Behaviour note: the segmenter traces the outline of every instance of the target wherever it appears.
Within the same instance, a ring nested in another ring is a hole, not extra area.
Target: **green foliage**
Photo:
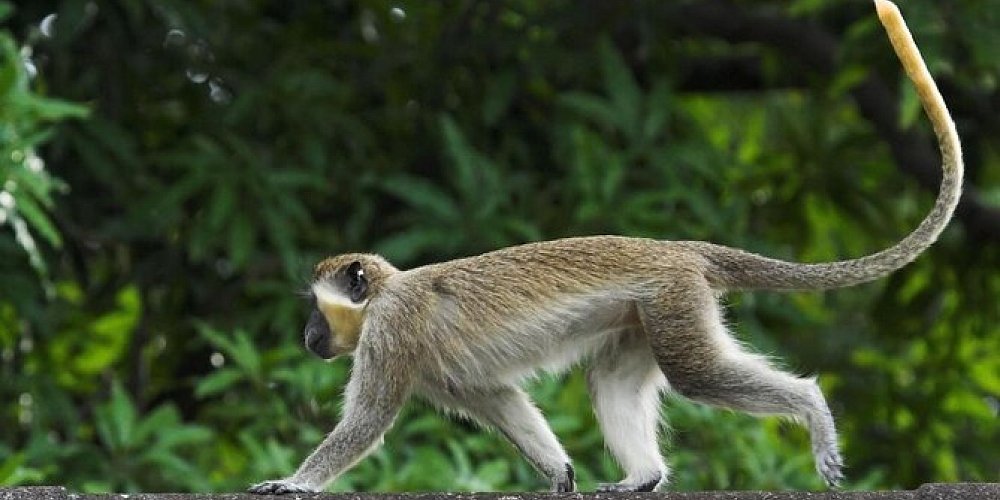
[[[0,421],[0,485],[59,483],[83,491],[237,491],[256,481],[288,474],[336,422],[350,361],[323,363],[304,354],[299,333],[309,306],[297,295],[318,258],[343,251],[377,250],[404,268],[540,239],[599,233],[714,241],[788,259],[819,261],[861,255],[888,245],[919,223],[932,198],[894,165],[881,128],[872,126],[850,98],[857,85],[874,74],[897,96],[899,125],[930,141],[917,103],[872,16],[851,3],[814,0],[771,2],[767,14],[834,34],[841,58],[833,75],[799,65],[792,42],[726,43],[673,16],[680,3],[471,2],[455,9],[433,2],[258,2],[23,2],[0,2]],[[777,355],[794,371],[817,373],[840,426],[852,489],[911,487],[924,482],[994,480],[1000,467],[1000,403],[1000,257],[996,238],[957,221],[925,256],[888,279],[848,290],[824,293],[738,294],[726,299],[734,334],[760,351]],[[548,487],[503,438],[415,402],[407,406],[381,448],[331,485],[331,490],[522,490]],[[821,489],[803,429],[777,418],[757,419],[668,398],[663,445],[674,472],[670,489]],[[995,2],[947,4],[913,0],[903,10],[957,114],[980,204],[1000,202],[997,23]],[[580,369],[560,377],[543,377],[528,387],[572,457],[583,490],[621,474],[603,446]],[[750,65],[752,76],[702,71]],[[731,8],[759,12],[760,2],[735,1]]]
[[[43,279],[48,279],[48,270],[34,237],[39,236],[48,244],[59,248],[62,242],[60,234],[46,212],[54,207],[53,192],[66,187],[46,171],[44,161],[36,155],[36,149],[52,135],[51,124],[68,118],[81,118],[87,115],[86,108],[54,99],[43,97],[31,91],[29,70],[22,55],[31,49],[19,49],[8,31],[0,30],[0,101],[3,105],[0,109],[0,225],[12,228],[16,244],[28,255],[30,264]],[[4,1],[0,6],[0,21],[9,16],[13,7]]]
[[[208,489],[209,482],[200,468],[186,460],[186,456],[180,454],[181,449],[207,444],[213,433],[203,426],[184,424],[175,408],[170,405],[156,407],[141,417],[120,384],[115,384],[112,389],[110,401],[96,407],[94,419],[97,437],[96,462],[99,468],[92,480],[83,483],[82,488],[87,491],[140,491],[144,487],[158,490],[169,489],[172,484],[182,482],[195,491],[203,491]]]
[[[520,242],[541,239],[541,234],[535,224],[526,219],[526,213],[518,213],[517,192],[526,188],[524,182],[474,149],[450,117],[441,118],[442,141],[450,168],[444,170],[450,184],[440,187],[427,180],[404,173],[386,176],[380,182],[382,189],[406,203],[410,208],[400,222],[408,228],[376,244],[376,248],[387,257],[399,261],[412,261],[424,255],[455,255],[474,241],[471,251],[484,251]]]

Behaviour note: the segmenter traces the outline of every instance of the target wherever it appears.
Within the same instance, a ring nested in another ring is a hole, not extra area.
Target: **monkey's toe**
[[[843,467],[843,461],[839,453],[836,449],[831,449],[816,455],[816,462],[817,470],[828,486],[832,489],[839,488],[845,477],[842,471]]]
[[[247,491],[253,494],[264,495],[281,495],[295,493],[311,493],[316,491],[312,489],[286,480],[273,480],[263,482],[250,487]]]
[[[597,492],[649,492],[654,491],[662,479],[658,477],[654,479],[640,484],[626,482],[612,483],[600,483],[597,487]]]

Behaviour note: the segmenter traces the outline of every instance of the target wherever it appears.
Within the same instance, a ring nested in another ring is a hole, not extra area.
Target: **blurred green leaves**
[[[43,480],[45,476],[40,470],[29,468],[24,466],[25,459],[26,457],[24,453],[18,453],[12,454],[6,453],[7,457],[3,463],[0,463],[0,483],[9,486],[18,486],[24,484],[35,484]],[[0,4],[0,9],[2,9],[2,4]]]
[[[32,91],[29,72],[31,46],[18,48],[12,36],[6,30],[0,30],[0,134],[0,227],[7,226],[12,229],[16,243],[28,255],[31,265],[44,280],[48,278],[48,268],[34,237],[39,236],[50,246],[59,247],[62,242],[61,236],[47,213],[54,206],[53,193],[67,187],[46,171],[44,162],[37,154],[37,149],[51,136],[53,124],[66,119],[86,117],[88,113],[85,107],[41,96]],[[14,9],[9,3],[3,2],[0,6],[0,21],[9,16]]]
[[[672,102],[666,82],[660,81],[648,92],[641,90],[619,52],[615,50],[606,38],[597,45],[603,82],[603,96],[571,91],[559,96],[559,102],[576,118],[566,124],[557,144],[558,150],[567,157],[565,161],[573,170],[569,173],[566,194],[576,208],[574,222],[589,232],[605,232],[644,235],[653,235],[662,230],[671,203],[678,198],[663,188],[662,179],[638,175],[635,166],[650,165],[653,158],[661,161],[668,157],[666,126]],[[630,171],[632,179],[640,179],[644,182],[627,182]],[[660,168],[669,171],[669,164],[659,164]]]
[[[627,159],[633,161],[651,144],[664,140],[664,129],[671,107],[669,91],[665,81],[657,82],[647,96],[639,86],[621,55],[606,38],[597,45],[606,98],[575,92],[569,92],[559,98],[563,104],[599,126],[603,133],[622,140]]]
[[[183,424],[177,411],[173,406],[165,405],[156,408],[141,416],[121,385],[113,385],[110,401],[97,407],[94,421],[100,445],[98,456],[99,473],[83,485],[84,491],[121,491],[136,492],[152,487],[171,489],[169,485],[182,482],[195,491],[205,491],[209,489],[207,478],[188,456],[180,454],[182,450],[206,444],[212,436],[212,432],[203,426]]]
[[[284,164],[276,166],[265,162],[261,153],[239,137],[228,135],[220,138],[194,137],[188,147],[160,159],[166,172],[174,179],[163,191],[153,196],[135,212],[133,220],[125,222],[132,227],[154,214],[165,229],[181,228],[180,239],[186,242],[189,255],[200,262],[215,256],[226,256],[233,271],[243,270],[255,250],[256,240],[264,240],[277,250],[289,275],[295,275],[299,265],[294,247],[294,231],[308,223],[310,217],[299,196],[301,191],[314,185],[315,178]]]
[[[476,242],[470,250],[482,252],[520,242],[540,239],[541,234],[535,224],[517,211],[516,203],[521,191],[529,187],[522,183],[518,186],[518,177],[506,173],[506,169],[475,150],[449,116],[440,119],[443,148],[447,156],[448,165],[445,171],[446,182],[441,186],[427,180],[404,173],[388,176],[380,181],[382,189],[404,201],[411,209],[400,222],[408,228],[380,242],[375,247],[389,258],[405,262],[429,255],[458,255],[470,242]]]
[[[71,282],[63,282],[56,285],[56,296],[68,310],[58,327],[60,333],[44,345],[46,360],[62,368],[52,376],[59,384],[75,392],[90,392],[95,390],[93,378],[112,369],[121,363],[142,314],[141,300],[135,286],[126,286],[114,295],[114,301],[107,310],[101,311],[88,302],[78,284]],[[37,366],[39,372],[45,371],[44,367]]]

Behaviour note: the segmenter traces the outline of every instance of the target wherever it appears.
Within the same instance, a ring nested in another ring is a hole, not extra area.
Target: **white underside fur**
[[[463,322],[459,305],[443,301],[438,307],[432,335],[450,347],[434,351],[437,357],[434,378],[441,377],[445,383],[463,387],[483,388],[518,385],[542,372],[558,374],[582,362],[591,361],[589,376],[593,405],[609,449],[627,474],[621,485],[643,485],[666,477],[667,468],[661,456],[657,438],[660,418],[660,396],[667,383],[651,352],[635,311],[632,297],[619,289],[614,293],[600,291],[564,299],[531,312],[523,317],[472,335],[450,330],[470,323]],[[559,447],[549,453],[535,452],[543,455],[566,456]]]

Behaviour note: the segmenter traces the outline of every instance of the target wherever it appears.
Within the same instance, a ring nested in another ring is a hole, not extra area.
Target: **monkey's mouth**
[[[337,354],[332,347],[329,337],[325,335],[313,335],[306,338],[306,349],[324,360],[332,360]]]

